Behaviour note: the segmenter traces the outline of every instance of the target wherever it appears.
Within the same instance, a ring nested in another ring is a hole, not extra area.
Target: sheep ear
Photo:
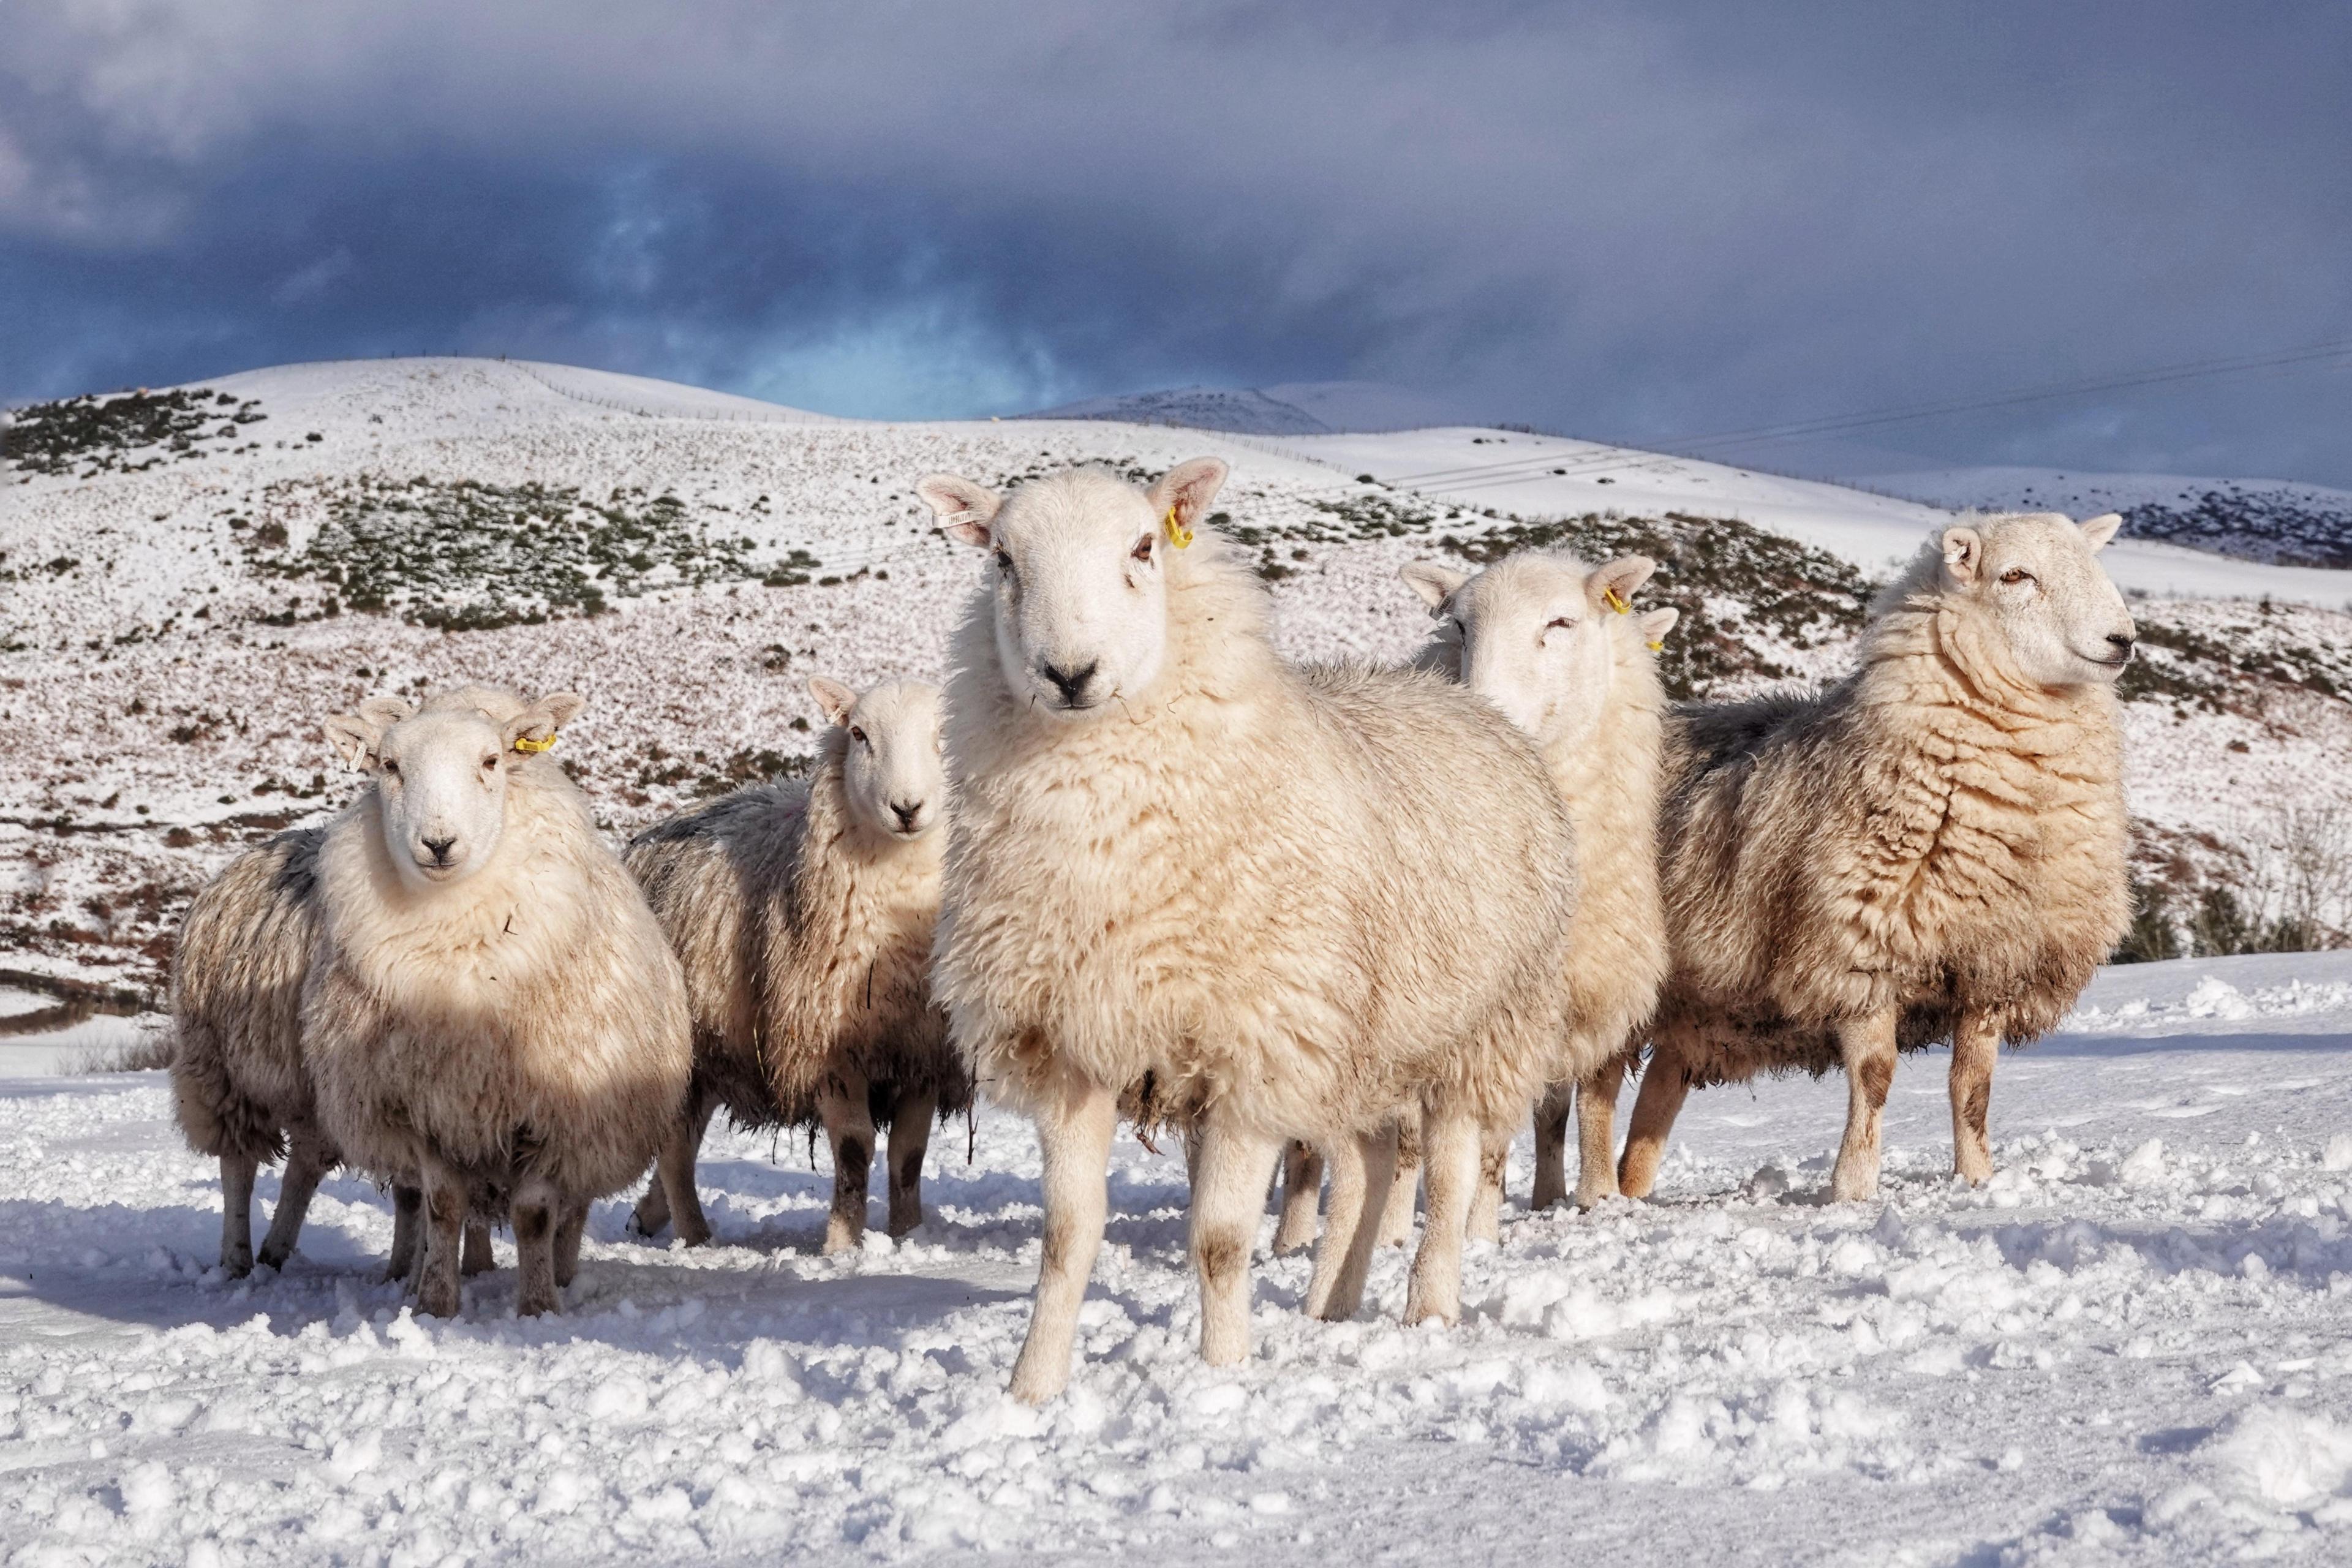
[[[559,731],[584,708],[584,700],[573,693],[563,691],[545,696],[503,726],[503,740],[506,749],[529,752],[545,752],[554,744]]]
[[[1671,606],[1645,613],[1637,618],[1635,624],[1644,642],[1654,649],[1660,646],[1679,619],[1679,610]]]
[[[1955,526],[1946,530],[1941,538],[1941,547],[1948,572],[1956,583],[1965,584],[1973,581],[1980,569],[1983,547],[1981,538],[1976,530],[1964,526]]]
[[[331,745],[349,767],[360,768],[376,757],[384,733],[390,727],[413,715],[415,708],[398,697],[383,696],[365,700],[353,713],[330,716],[323,728]]]
[[[1650,558],[1637,554],[1617,558],[1595,570],[1586,581],[1585,591],[1589,603],[1595,608],[1629,612],[1631,597],[1656,571],[1656,563]]]
[[[1436,563],[1412,562],[1400,567],[1399,577],[1416,591],[1433,616],[1440,612],[1446,602],[1468,580],[1470,574]]]
[[[808,682],[808,689],[829,722],[836,727],[845,725],[857,700],[857,694],[844,683],[818,675]]]
[[[2095,552],[2104,548],[2116,534],[2125,521],[2120,513],[2108,513],[2084,521],[2078,528],[2090,550]]]
[[[1186,534],[1204,515],[1229,474],[1228,465],[1222,459],[1204,456],[1180,463],[1151,486],[1148,493],[1155,512],[1178,534]]]
[[[975,482],[953,475],[933,474],[920,480],[916,487],[919,497],[930,508],[947,533],[961,542],[984,549],[992,542],[992,522],[1002,504],[1002,499],[993,491]]]

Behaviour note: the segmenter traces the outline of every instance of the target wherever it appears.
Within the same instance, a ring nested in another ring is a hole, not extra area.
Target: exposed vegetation
[[[257,574],[318,583],[332,590],[319,614],[383,610],[420,625],[453,630],[478,629],[603,613],[616,599],[719,581],[751,579],[783,587],[806,584],[818,561],[803,550],[766,566],[753,563],[750,538],[717,535],[672,493],[650,496],[642,489],[615,489],[602,501],[589,500],[576,488],[529,484],[514,487],[365,475],[346,482],[273,487],[264,510],[296,510],[304,500],[323,505],[327,519],[297,544],[281,521],[229,520]]]
[[[202,455],[201,442],[237,442],[247,427],[267,418],[257,401],[195,387],[163,393],[138,392],[85,396],[33,405],[18,410],[0,430],[0,459],[28,474],[95,476],[103,471],[133,472]]]

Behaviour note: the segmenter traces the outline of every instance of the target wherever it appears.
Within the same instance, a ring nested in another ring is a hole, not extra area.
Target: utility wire
[[[2092,378],[1873,413],[1816,418],[1719,433],[1676,443],[1686,453],[1790,440],[2086,395],[2263,371],[2291,370],[2352,354],[2352,339],[2259,354],[2213,358],[2108,377]],[[1555,468],[1570,467],[1572,472],[1615,465],[1612,458],[1596,455],[1563,464],[1559,458],[1525,458],[1396,475],[1390,482],[1412,486],[1437,482],[1449,489],[1464,488],[1459,480],[1543,477]]]

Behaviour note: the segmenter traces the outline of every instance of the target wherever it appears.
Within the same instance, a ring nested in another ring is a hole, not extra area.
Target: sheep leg
[[[470,1277],[492,1271],[496,1267],[488,1221],[469,1215],[464,1228],[460,1268],[461,1275]]]
[[[631,1225],[641,1235],[651,1238],[674,1221],[678,1241],[690,1247],[708,1244],[712,1234],[699,1201],[695,1174],[699,1148],[719,1104],[709,1093],[696,1093],[657,1156],[656,1175],[635,1209]]]
[[[1109,1152],[1117,1122],[1116,1092],[1098,1085],[1076,1081],[1055,1103],[1047,1102],[1036,1114],[1043,1165],[1044,1230],[1040,1274],[1029,1328],[1010,1381],[1013,1398],[1037,1405],[1061,1393],[1068,1381],[1078,1311],[1101,1243],[1107,1215],[1107,1180]]]
[[[553,1247],[553,1264],[555,1282],[559,1289],[571,1286],[577,1274],[589,1205],[584,1201],[569,1205],[556,1226]]]
[[[318,1184],[335,1162],[330,1149],[313,1133],[299,1132],[291,1139],[287,1163],[281,1181],[280,1196],[259,1253],[259,1263],[273,1268],[281,1268],[292,1254]]]
[[[1530,1201],[1531,1211],[1538,1212],[1568,1200],[1565,1173],[1566,1130],[1572,1100],[1577,1098],[1576,1085],[1564,1081],[1548,1085],[1535,1110],[1533,1121],[1534,1148],[1534,1173]]]
[[[1422,1119],[1417,1109],[1408,1110],[1393,1124],[1392,1178],[1381,1211],[1376,1246],[1405,1246],[1411,1241],[1416,1194],[1421,1182],[1423,1157]]]
[[[417,1263],[416,1290],[417,1309],[421,1314],[448,1318],[457,1316],[460,1309],[459,1272],[461,1236],[468,1212],[468,1194],[465,1184],[451,1173],[427,1163],[422,1173],[424,1233]]]
[[[937,1091],[931,1089],[902,1089],[893,1105],[887,1164],[888,1190],[888,1234],[896,1238],[919,1227],[924,1219],[921,1189],[924,1162],[937,1108]]]
[[[1459,1321],[1462,1261],[1469,1210],[1481,1173],[1481,1131],[1476,1120],[1464,1109],[1447,1104],[1427,1107],[1423,1120],[1424,1178],[1427,1189],[1423,1237],[1410,1273],[1404,1321],[1408,1326],[1433,1319],[1450,1326]]]
[[[1286,1145],[1282,1160],[1282,1203],[1272,1250],[1279,1256],[1305,1249],[1315,1241],[1324,1166],[1322,1155],[1305,1143],[1294,1140]]]
[[[420,1186],[395,1184],[393,1189],[394,1215],[394,1237],[384,1277],[387,1281],[408,1281],[415,1271],[420,1242],[419,1224],[423,1205],[423,1192]]]
[[[1472,1197],[1466,1223],[1466,1238],[1471,1241],[1499,1243],[1504,1188],[1512,1129],[1507,1126],[1481,1129],[1478,1182]]]
[[[857,1250],[863,1243],[876,1131],[869,1107],[868,1086],[863,1076],[845,1070],[830,1079],[819,1096],[818,1110],[831,1145],[835,1173],[834,1192],[823,1248],[826,1256]]]
[[[1395,1174],[1397,1140],[1393,1122],[1333,1144],[1328,1163],[1331,1175],[1329,1207],[1306,1303],[1307,1315],[1326,1321],[1345,1321],[1360,1310],[1372,1254],[1381,1242],[1381,1231]]]
[[[518,1186],[511,1203],[511,1222],[516,1243],[518,1284],[516,1310],[519,1318],[560,1312],[555,1259],[555,1232],[559,1201],[551,1186],[541,1178],[530,1177]]]
[[[1883,1109],[1890,1091],[1896,1061],[1898,1013],[1891,1009],[1841,1024],[1838,1028],[1840,1048],[1849,1083],[1849,1112],[1832,1180],[1832,1198],[1838,1202],[1864,1201],[1875,1195],[1879,1184]]]
[[[1590,1209],[1605,1199],[1618,1195],[1617,1174],[1613,1154],[1615,1110],[1630,1058],[1621,1055],[1603,1062],[1575,1086],[1580,1150],[1579,1179],[1573,1200],[1579,1209]]]
[[[250,1226],[252,1194],[257,1162],[249,1155],[226,1152],[220,1157],[221,1181],[224,1204],[220,1266],[230,1277],[242,1277],[250,1272],[253,1263]]]
[[[1641,1080],[1617,1173],[1618,1187],[1625,1197],[1645,1200],[1652,1194],[1667,1137],[1689,1089],[1689,1078],[1679,1058],[1662,1046],[1654,1049]]]
[[[1948,1084],[1952,1115],[1955,1174],[1973,1186],[1985,1184],[1993,1174],[1989,1144],[1989,1112],[1990,1092],[2000,1044],[1999,1031],[1978,1015],[1963,1014],[1955,1031]]]
[[[1190,1218],[1190,1252],[1198,1280],[1201,1303],[1201,1352],[1204,1363],[1218,1366],[1236,1364],[1248,1358],[1250,1344],[1251,1258],[1267,1187],[1283,1146],[1278,1140],[1235,1127],[1225,1114],[1211,1114],[1203,1131]]]

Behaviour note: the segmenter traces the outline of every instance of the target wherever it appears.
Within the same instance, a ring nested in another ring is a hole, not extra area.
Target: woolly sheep
[[[545,750],[583,704],[568,692],[528,703],[505,689],[468,686],[414,708],[398,698],[380,698],[327,721],[330,737],[373,784],[329,826],[319,854],[320,930],[303,994],[301,1017],[325,1127],[356,1166],[397,1179],[413,1172],[424,1213],[415,1284],[420,1310],[446,1317],[458,1310],[458,1237],[468,1215],[509,1214],[518,1246],[518,1313],[552,1312],[575,1268],[587,1205],[632,1183],[655,1157],[677,1114],[690,1070],[690,1028],[681,970],[633,879],[596,831],[585,801]]]
[[[2007,514],[1947,528],[1878,599],[1852,675],[1814,699],[1780,697],[1681,710],[1668,728],[1667,792],[1662,809],[1663,877],[1674,963],[1619,1171],[1627,1195],[1647,1195],[1674,1117],[1689,1088],[1790,1069],[1846,1071],[1850,1110],[1831,1185],[1835,1200],[1866,1199],[1878,1186],[1881,1115],[1899,1050],[1949,1037],[1955,1173],[1974,1184],[1990,1177],[1987,1103],[1999,1044],[2032,1041],[2055,1024],[2129,924],[2116,681],[2131,656],[2137,629],[2095,556],[2121,523],[2112,514],[2078,525],[2057,514]]]
[[[1579,1207],[1616,1194],[1613,1112],[1635,1030],[1648,1020],[1669,963],[1659,889],[1656,831],[1664,698],[1654,651],[1679,617],[1672,607],[1632,615],[1631,599],[1656,569],[1646,556],[1624,556],[1594,569],[1561,552],[1520,553],[1469,575],[1436,563],[1409,564],[1402,574],[1426,602],[1441,630],[1423,659],[1492,701],[1538,744],[1576,828],[1580,889],[1569,957],[1570,1026],[1536,1116],[1535,1209],[1565,1200],[1565,1127],[1572,1093],[1580,1119]],[[1473,1212],[1473,1237],[1494,1237],[1507,1138],[1489,1148],[1481,1203]]]
[[[723,1105],[739,1126],[824,1125],[833,1150],[835,1187],[824,1247],[830,1254],[860,1246],[877,1121],[890,1127],[888,1232],[900,1236],[921,1223],[921,1164],[934,1115],[968,1108],[971,1081],[947,1043],[944,1016],[931,1005],[927,973],[938,904],[947,795],[940,754],[939,689],[913,680],[890,680],[862,695],[821,676],[809,688],[831,722],[810,783],[750,787],[639,835],[625,857],[683,962],[695,1027],[695,1072],[685,1109],[635,1217],[647,1236],[674,1219],[680,1240],[698,1246],[710,1235],[693,1184],[696,1153],[711,1115]]]
[[[1565,1200],[1564,1131],[1572,1092],[1580,1112],[1580,1206],[1616,1193],[1612,1115],[1634,1029],[1647,1019],[1668,963],[1658,889],[1655,825],[1664,696],[1652,649],[1674,626],[1679,612],[1667,608],[1631,616],[1631,597],[1656,569],[1648,557],[1625,556],[1596,569],[1564,552],[1521,552],[1471,574],[1440,563],[1412,563],[1401,572],[1441,626],[1415,664],[1456,680],[1490,701],[1538,743],[1575,825],[1580,889],[1569,954],[1569,1030],[1549,1069],[1553,1080],[1536,1113],[1535,1208]],[[1296,1145],[1286,1162],[1286,1191],[1276,1250],[1286,1250],[1311,1233],[1318,1160]],[[1496,1237],[1510,1129],[1490,1128],[1470,1232],[1474,1239]],[[1407,1238],[1419,1153],[1415,1129],[1402,1125],[1397,1170],[1379,1237],[1384,1246]]]
[[[287,831],[237,856],[192,902],[174,954],[172,990],[174,1038],[170,1068],[176,1117],[191,1149],[220,1161],[224,1206],[221,1267],[234,1277],[247,1274],[256,1260],[250,1239],[251,1196],[258,1164],[285,1157],[278,1203],[258,1256],[263,1267],[282,1268],[293,1251],[319,1182],[341,1163],[341,1152],[318,1121],[315,1090],[300,1032],[300,996],[318,929],[317,871],[323,827]],[[395,1232],[389,1277],[407,1275],[415,1255],[415,1188],[395,1187]],[[477,1221],[467,1228],[464,1255],[469,1273],[489,1268],[488,1232]]]
[[[317,927],[316,875],[323,828],[286,831],[239,855],[196,896],[184,922],[173,963],[171,1002],[175,1035],[170,1069],[177,1121],[192,1150],[219,1160],[224,1204],[220,1266],[234,1277],[247,1274],[256,1260],[249,1230],[253,1184],[260,1163],[285,1158],[279,1199],[258,1257],[264,1267],[281,1268],[293,1252],[308,1206],[320,1181],[341,1163],[341,1152],[320,1126],[299,1029],[300,991]]]
[[[1564,946],[1574,894],[1572,830],[1533,746],[1489,706],[1424,673],[1287,667],[1270,646],[1264,584],[1202,520],[1227,468],[1204,458],[1179,465],[1145,492],[1097,468],[1026,481],[1004,498],[970,480],[932,475],[918,489],[954,535],[993,559],[954,641],[946,735],[954,805],[932,979],[956,1041],[989,1093],[1036,1120],[1044,1161],[1045,1228],[1034,1310],[1011,1384],[1017,1398],[1040,1402],[1066,1384],[1078,1310],[1104,1229],[1108,1153],[1121,1092],[1150,1080],[1155,1100],[1181,1108],[1197,1141],[1190,1247],[1200,1283],[1203,1359],[1231,1364],[1248,1353],[1248,1254],[1282,1141],[1298,1137],[1331,1152],[1333,1200],[1307,1305],[1337,1319],[1356,1310],[1391,1170],[1382,1132],[1395,1108],[1418,1100],[1426,1118],[1432,1221],[1410,1278],[1406,1321],[1458,1318],[1460,1253],[1481,1124],[1524,1110],[1561,1024]],[[1486,762],[1466,780],[1456,759],[1475,754]]]

